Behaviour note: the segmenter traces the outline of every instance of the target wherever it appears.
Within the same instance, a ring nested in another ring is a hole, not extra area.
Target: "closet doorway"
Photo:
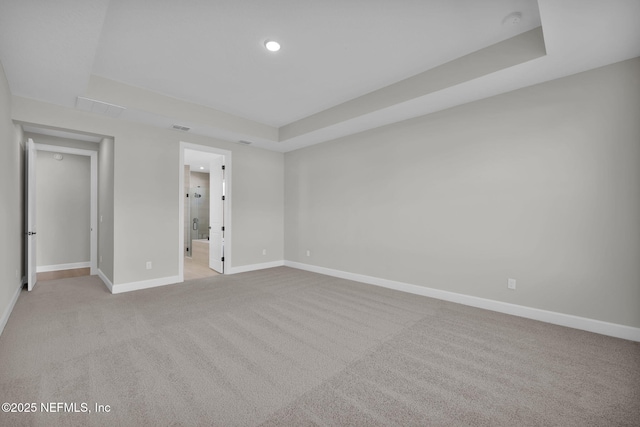
[[[32,290],[36,281],[81,275],[97,274],[98,265],[97,244],[97,180],[97,145],[101,138],[64,131],[38,128],[24,125],[28,148],[26,173],[25,200],[25,266],[27,289]],[[73,147],[75,146],[96,146],[96,150]],[[38,239],[37,251],[35,236]]]

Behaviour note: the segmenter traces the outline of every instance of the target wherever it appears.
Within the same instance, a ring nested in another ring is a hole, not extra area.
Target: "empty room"
[[[257,0],[0,0],[0,426],[640,426],[640,24],[640,0],[347,0],[343,1]]]

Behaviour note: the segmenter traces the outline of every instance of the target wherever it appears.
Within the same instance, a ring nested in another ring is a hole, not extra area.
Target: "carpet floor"
[[[69,278],[40,283],[32,293],[22,292],[0,339],[0,401],[9,403],[36,404],[32,413],[0,412],[1,426],[344,426],[640,426],[640,343],[604,336],[280,266],[272,269],[227,276],[221,275],[170,286],[112,295],[96,276]]]

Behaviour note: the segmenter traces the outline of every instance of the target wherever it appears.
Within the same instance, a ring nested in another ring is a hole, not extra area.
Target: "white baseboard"
[[[100,269],[98,269],[97,272],[97,274],[111,293],[113,293],[113,285],[112,283]]]
[[[227,270],[224,274],[234,274],[252,271],[264,269],[277,267],[285,265],[285,261],[281,260],[277,261],[255,264],[247,265],[236,267],[232,267]]]
[[[16,289],[12,298],[2,315],[0,319],[0,335],[1,335],[7,323],[11,313],[20,295],[23,285],[22,280],[20,284]]]
[[[120,293],[133,291],[162,286],[179,283],[182,282],[179,275],[173,276],[160,278],[141,281],[125,283],[121,284],[113,284],[111,290],[112,294],[116,294]]]
[[[90,261],[82,262],[62,264],[55,265],[39,266],[36,267],[36,271],[37,273],[54,271],[69,270],[71,269],[88,268],[92,267]]]
[[[617,324],[566,314],[539,309],[477,297],[384,279],[291,261],[284,260],[284,265],[290,267],[378,286],[452,302],[526,318],[587,331],[624,339],[640,342],[640,328]]]

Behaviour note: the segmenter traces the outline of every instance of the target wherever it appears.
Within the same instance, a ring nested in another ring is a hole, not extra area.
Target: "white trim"
[[[82,262],[62,264],[55,265],[37,266],[35,271],[38,273],[42,272],[46,272],[66,270],[84,268],[91,267],[91,263],[88,261],[86,262]]]
[[[267,262],[263,263],[247,265],[229,268],[227,274],[234,274],[252,271],[265,269],[277,267],[285,265],[285,261],[281,260],[279,261]]]
[[[378,286],[452,302],[526,318],[610,336],[640,342],[640,328],[617,324],[566,314],[539,309],[472,296],[420,286],[396,281],[342,271],[338,270],[285,260],[284,265],[290,267]]]
[[[59,146],[47,144],[36,143],[35,148],[41,151],[45,151],[86,156],[90,157],[90,266],[90,274],[93,275],[97,274],[97,260],[98,246],[97,232],[98,224],[97,220],[98,190],[98,174],[97,159],[98,153],[97,151],[82,149]]]
[[[113,284],[111,290],[112,294],[116,294],[120,293],[133,291],[162,286],[183,282],[179,276],[172,276],[170,277],[166,277],[135,282],[131,282],[122,284]]]
[[[2,315],[0,319],[0,336],[4,330],[9,318],[20,295],[23,287],[23,282],[17,288],[9,304]]]
[[[225,165],[225,184],[224,225],[225,229],[224,236],[224,259],[223,268],[224,274],[228,274],[227,270],[231,270],[232,261],[232,214],[232,152],[228,150],[180,141],[179,154],[179,189],[178,193],[179,201],[178,205],[179,213],[178,256],[178,264],[179,268],[178,272],[179,282],[184,282],[184,197],[184,150],[187,149],[212,153],[224,156],[223,164]]]
[[[112,283],[101,270],[102,269],[98,269],[97,272],[97,274],[111,293],[113,294],[113,285]]]

